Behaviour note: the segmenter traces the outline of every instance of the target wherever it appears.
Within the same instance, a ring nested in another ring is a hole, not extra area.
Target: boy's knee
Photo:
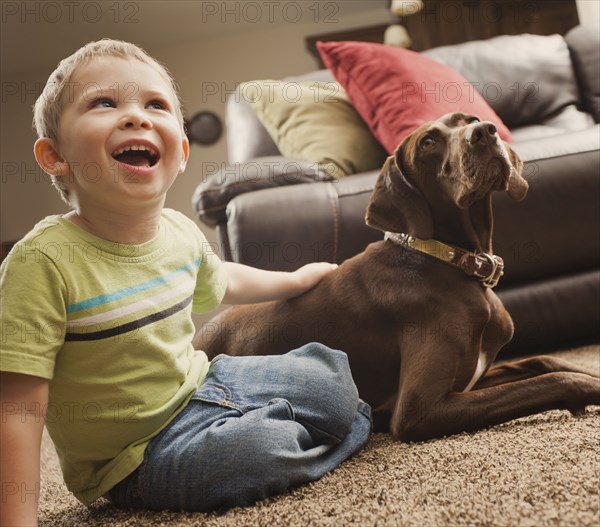
[[[355,385],[352,376],[347,355],[342,351],[336,350],[319,343],[311,343],[291,352],[299,354],[300,360],[307,360],[310,364],[311,373],[315,382],[320,381],[327,383],[335,382],[343,389],[355,390]]]
[[[342,351],[332,349],[318,343],[312,343],[301,348],[313,362],[311,370],[312,380],[312,385],[318,389],[322,390],[321,395],[325,398],[333,398],[339,403],[347,402],[351,407],[355,409],[358,402],[358,392],[351,373],[347,355]]]
[[[305,377],[306,381],[303,406],[298,416],[300,421],[330,437],[332,441],[341,440],[350,431],[356,415],[359,398],[357,389],[354,383],[346,354],[340,351],[331,349],[321,344],[313,343],[294,351],[300,359],[299,369]]]

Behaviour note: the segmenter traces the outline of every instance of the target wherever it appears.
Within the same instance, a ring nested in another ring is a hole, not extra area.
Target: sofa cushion
[[[305,159],[319,164],[336,179],[348,175],[379,168],[385,159],[386,153],[352,106],[341,86],[336,82],[325,83],[319,82],[290,82],[269,80],[247,82],[240,86],[245,98],[269,133],[284,157]]]
[[[577,26],[564,36],[570,50],[574,68],[576,74],[579,82],[581,93],[581,104],[583,110],[589,112],[593,115],[595,122],[600,122],[600,29],[597,24]]]
[[[537,123],[558,112],[566,106],[579,103],[578,88],[566,42],[561,35],[544,36],[528,34],[520,35],[504,35],[485,40],[468,42],[461,44],[430,49],[422,53],[445,64],[465,77],[483,96],[507,126],[511,128]]]
[[[513,138],[513,144],[519,143],[523,141],[536,140],[552,136],[568,134],[575,132],[584,131],[594,127],[595,122],[591,114],[578,109],[575,105],[570,105],[563,109],[558,113],[539,122],[530,124],[523,127],[513,128],[511,131]]]
[[[476,115],[482,119],[494,122],[501,137],[510,142],[510,132],[478,92],[459,74],[444,65],[413,51],[374,43],[356,42],[318,42],[317,46],[324,62],[344,88],[357,110],[389,153],[393,152],[397,145],[418,126],[425,122],[434,120],[447,113],[459,111]]]
[[[281,155],[275,143],[256,115],[253,109],[246,101],[239,85],[235,91],[228,96],[226,102],[226,127],[228,154],[229,163],[242,163],[258,157],[273,156]],[[332,74],[326,68],[301,75],[288,77],[282,80],[299,82],[310,81],[330,82],[335,80]]]

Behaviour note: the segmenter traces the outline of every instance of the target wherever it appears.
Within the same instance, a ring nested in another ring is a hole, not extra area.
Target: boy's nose
[[[150,129],[153,127],[151,122],[148,118],[143,115],[135,112],[131,112],[124,116],[123,116],[119,124],[121,128],[132,128],[134,129],[139,128]]]

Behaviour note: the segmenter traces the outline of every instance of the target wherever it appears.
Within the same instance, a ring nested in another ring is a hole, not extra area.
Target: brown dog
[[[540,356],[490,368],[500,348],[513,337],[512,319],[492,290],[502,273],[503,261],[492,254],[492,191],[506,191],[512,199],[523,200],[529,187],[521,175],[522,163],[512,149],[498,138],[494,124],[457,112],[423,125],[406,138],[384,165],[367,210],[367,224],[386,233],[386,240],[371,244],[364,252],[348,260],[310,291],[292,300],[231,308],[208,323],[194,340],[195,347],[206,350],[211,358],[218,354],[243,355],[281,354],[314,340],[346,352],[361,397],[373,407],[376,431],[390,429],[395,440],[422,440],[484,427],[545,410],[562,408],[578,414],[591,404],[600,405],[600,378],[556,358]]]

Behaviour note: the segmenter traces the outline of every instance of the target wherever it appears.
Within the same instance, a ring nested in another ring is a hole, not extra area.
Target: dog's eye
[[[436,142],[432,136],[428,135],[426,135],[420,140],[419,144],[421,147],[425,147],[425,148],[433,146]]]
[[[480,119],[476,117],[472,117],[467,120],[468,124],[474,123],[476,122],[480,122]]]

